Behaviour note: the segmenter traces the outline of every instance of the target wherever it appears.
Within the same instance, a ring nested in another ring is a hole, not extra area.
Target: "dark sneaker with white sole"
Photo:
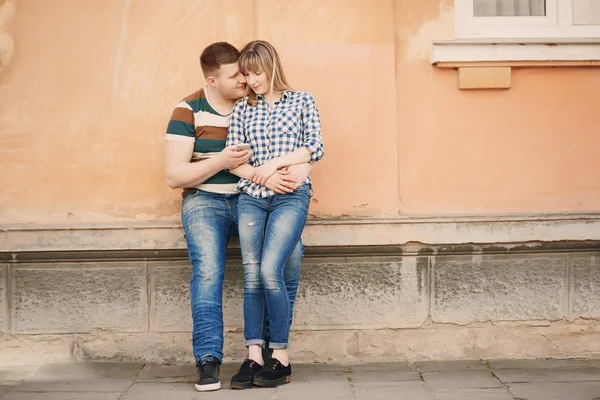
[[[242,364],[240,368],[238,373],[232,377],[231,382],[231,389],[247,389],[252,387],[255,374],[260,371],[263,367],[259,364],[253,360],[247,359]]]
[[[291,363],[287,366],[283,366],[280,361],[275,358],[272,358],[265,362],[264,367],[254,375],[253,384],[258,386],[267,387],[276,387],[291,382]]]
[[[218,360],[213,358],[203,362],[197,364],[197,369],[198,375],[197,380],[195,385],[195,389],[200,392],[210,391],[214,391],[220,389],[221,385],[219,377],[220,366]]]

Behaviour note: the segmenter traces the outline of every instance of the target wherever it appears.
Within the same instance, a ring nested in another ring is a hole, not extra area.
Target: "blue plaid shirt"
[[[227,146],[243,143],[249,143],[252,154],[249,164],[256,168],[270,160],[292,152],[304,146],[311,152],[311,162],[319,161],[324,155],[319,113],[312,95],[306,92],[285,91],[280,99],[276,101],[272,107],[261,95],[257,96],[257,106],[248,106],[246,97],[241,100],[234,106],[226,142]],[[242,178],[237,185],[237,189],[257,198],[264,198],[276,194],[271,190]],[[309,177],[305,183],[310,183]]]

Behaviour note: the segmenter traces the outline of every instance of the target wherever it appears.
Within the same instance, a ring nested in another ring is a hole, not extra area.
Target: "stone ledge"
[[[561,358],[600,358],[600,325],[595,321],[579,321],[572,323],[560,321],[540,326],[510,323],[482,324],[465,327],[450,325],[435,325],[420,329],[320,331],[292,331],[290,344],[291,358],[298,363],[350,363],[438,360],[445,360]],[[149,334],[130,334],[99,332],[95,334],[61,335],[0,335],[0,365],[79,361],[129,361],[155,363],[186,364],[193,363],[190,333]],[[225,361],[241,361],[245,356],[242,333],[238,331],[225,332]]]
[[[543,41],[532,39],[485,39],[465,40],[433,41],[430,60],[433,65],[448,67],[448,64],[459,63],[494,62],[507,64],[511,63],[517,66],[519,62],[528,63],[539,63],[539,67],[550,66],[559,66],[563,62],[567,66],[575,62],[583,66],[600,66],[600,42],[596,39],[573,39],[563,40],[551,40]],[[553,65],[544,64],[552,61]]]
[[[600,240],[587,240],[585,241],[529,242],[481,244],[431,245],[419,243],[409,243],[401,245],[345,246],[313,246],[305,247],[304,259],[320,259],[344,257],[389,257],[412,256],[463,255],[525,254],[572,253],[600,252]],[[100,261],[104,262],[125,261],[179,261],[188,259],[187,249],[165,250],[145,250],[107,250],[35,251],[0,252],[0,262],[11,264],[24,263],[69,262],[87,262]],[[232,243],[227,250],[227,260],[241,261],[240,249],[237,243]]]
[[[414,242],[443,245],[467,243],[501,243],[573,241],[600,240],[600,213],[583,214],[536,214],[530,215],[427,217],[402,217],[383,219],[352,219],[312,220],[308,222],[303,235],[304,244],[308,247],[394,246]],[[0,225],[0,253],[42,252],[47,251],[89,251],[134,250],[174,251],[186,249],[183,233],[180,224],[159,222],[104,225]]]

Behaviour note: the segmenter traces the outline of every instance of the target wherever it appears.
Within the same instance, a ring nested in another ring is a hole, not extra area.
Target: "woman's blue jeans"
[[[306,221],[310,199],[310,185],[304,184],[292,193],[261,198],[255,198],[245,193],[241,193],[239,199],[239,231],[244,271],[244,332],[246,346],[255,345],[265,346],[265,337],[264,318],[268,319],[270,339],[269,347],[273,349],[287,349],[293,305],[289,298],[296,295],[289,292],[285,284],[286,276],[284,267],[300,238]]]

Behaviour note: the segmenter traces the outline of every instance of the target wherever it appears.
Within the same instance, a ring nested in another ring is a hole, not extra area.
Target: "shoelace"
[[[240,369],[240,373],[242,371],[251,371],[252,369],[252,368],[256,362],[253,360],[252,360],[249,359],[244,361]]]
[[[265,362],[265,364],[264,368],[269,368],[275,370],[280,363],[278,360],[270,359]]]

